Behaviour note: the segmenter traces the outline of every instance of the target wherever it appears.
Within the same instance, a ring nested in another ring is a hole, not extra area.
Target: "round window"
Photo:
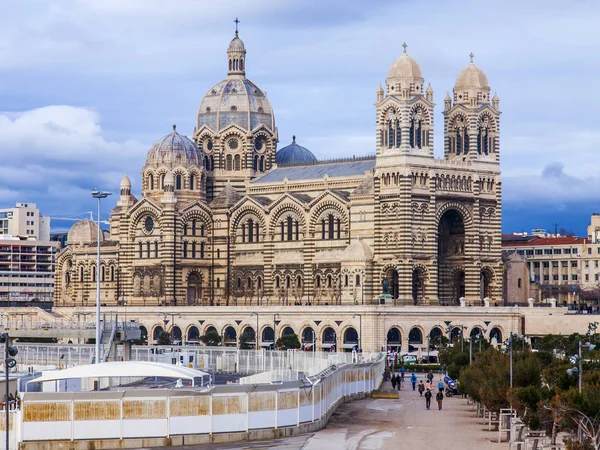
[[[145,220],[145,224],[144,224],[146,232],[150,233],[153,230],[154,224],[153,220],[151,216],[147,216]]]
[[[233,150],[237,149],[239,144],[237,139],[232,139],[228,141],[228,147]]]
[[[210,138],[207,142],[207,147],[208,151],[211,151],[213,147],[213,143],[211,139]]]

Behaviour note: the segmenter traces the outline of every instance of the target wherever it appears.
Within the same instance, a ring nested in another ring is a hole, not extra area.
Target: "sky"
[[[140,172],[150,145],[176,125],[180,133],[192,135],[198,107],[204,94],[227,75],[226,50],[235,30],[234,17],[240,17],[240,35],[247,49],[246,76],[266,91],[274,110],[281,148],[291,142],[293,136],[320,159],[375,153],[375,94],[379,83],[384,83],[390,65],[401,54],[403,41],[434,89],[436,157],[443,157],[443,99],[473,51],[476,65],[485,71],[493,91],[498,93],[502,113],[500,137],[503,202],[503,232],[528,231],[536,227],[560,228],[585,236],[590,214],[599,210],[598,195],[600,160],[599,91],[594,87],[600,67],[600,32],[600,2],[575,0],[571,2],[548,0],[487,2],[462,0],[437,1],[277,0],[29,0],[25,2],[0,1],[0,207],[11,207],[17,202],[35,202],[45,216],[80,218],[97,207],[89,193],[94,187],[118,193],[119,182],[125,172],[131,177],[134,194],[140,195]],[[55,219],[53,229],[67,229],[73,222]],[[117,194],[106,202],[104,220],[118,199]]]

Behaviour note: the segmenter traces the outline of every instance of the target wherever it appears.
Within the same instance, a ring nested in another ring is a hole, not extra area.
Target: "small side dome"
[[[67,237],[67,245],[85,245],[93,242],[97,242],[98,225],[93,221],[89,219],[84,219],[76,222],[69,230]],[[104,240],[104,233],[102,233],[100,238],[101,242]]]
[[[342,254],[340,259],[343,261],[372,261],[373,257],[373,253],[369,245],[363,242],[357,237],[351,244],[346,247]]]
[[[388,73],[388,79],[402,78],[406,79],[410,78],[423,79],[422,73],[420,67],[416,61],[406,53],[407,44],[403,44],[404,49],[403,53],[392,63]]]
[[[472,52],[470,55],[470,64],[462,70],[457,77],[454,89],[457,91],[463,91],[471,89],[489,90],[489,83],[487,77],[483,71],[475,65],[473,61],[474,56]]]
[[[153,144],[148,152],[146,160],[146,165],[165,165],[168,167],[173,167],[177,165],[182,165],[187,167],[194,166],[200,166],[202,162],[199,150],[192,140],[177,133],[175,124],[173,127],[173,131],[167,135],[159,139]]]
[[[131,187],[131,182],[127,174],[125,174],[122,179],[120,185],[121,190],[126,189],[130,189]]]
[[[310,164],[318,161],[317,159],[311,151],[301,146],[296,143],[296,136],[293,136],[293,142],[289,145],[280,149],[276,154],[276,161],[277,165],[304,164]]]

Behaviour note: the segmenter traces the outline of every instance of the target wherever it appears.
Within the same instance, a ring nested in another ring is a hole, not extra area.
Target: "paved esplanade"
[[[483,431],[487,428],[481,418],[476,418],[465,400],[459,397],[449,398],[445,397],[442,411],[438,411],[434,397],[430,411],[425,409],[425,399],[410,387],[410,382],[406,382],[401,391],[399,399],[367,399],[351,402],[340,406],[326,428],[316,433],[297,436],[270,441],[260,441],[178,447],[167,447],[176,450],[277,449],[282,450],[370,450],[407,448],[411,450],[452,448],[459,450],[504,450],[508,444],[490,442],[498,436],[497,432]],[[389,381],[383,388],[390,388]],[[434,380],[437,385],[437,376]]]

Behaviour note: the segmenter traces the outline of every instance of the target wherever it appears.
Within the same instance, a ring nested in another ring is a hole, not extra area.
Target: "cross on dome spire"
[[[235,34],[237,37],[238,35],[238,25],[240,22],[240,20],[236,17],[234,21],[236,27]]]
[[[403,53],[407,53],[406,49],[407,47],[406,41],[405,43],[404,41],[402,45],[403,49]]]
[[[470,64],[473,64],[473,62],[474,64],[473,59],[475,55],[471,52],[469,55],[470,59]]]

